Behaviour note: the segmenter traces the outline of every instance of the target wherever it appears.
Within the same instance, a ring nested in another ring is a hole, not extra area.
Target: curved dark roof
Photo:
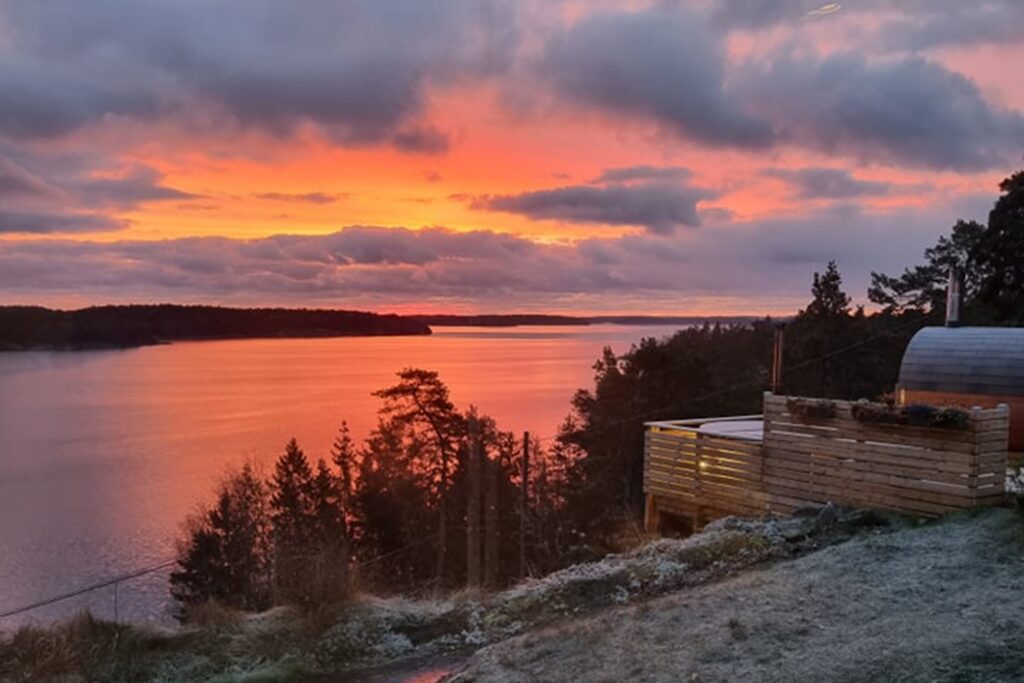
[[[929,327],[921,330],[912,338],[905,352],[900,369],[899,387],[909,389],[991,395],[1024,396],[1024,328],[974,327]]]

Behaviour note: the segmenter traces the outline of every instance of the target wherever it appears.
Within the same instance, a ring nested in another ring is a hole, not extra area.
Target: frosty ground
[[[817,514],[785,520],[753,521],[735,520],[718,524],[686,540],[660,539],[623,554],[580,565],[495,593],[461,593],[434,600],[383,599],[364,595],[337,610],[307,614],[284,608],[248,615],[211,607],[202,623],[174,632],[155,632],[141,627],[103,622],[84,615],[68,623],[44,628],[27,628],[0,638],[0,681],[56,681],[78,683],[85,681],[329,681],[349,679],[353,672],[406,659],[415,661],[474,650],[546,625],[706,583],[759,563],[793,556],[865,531],[874,518],[864,513],[840,514],[832,507]]]
[[[629,552],[584,564],[492,594],[463,593],[436,600],[361,597],[336,613],[305,615],[283,608],[252,616],[215,611],[205,624],[169,634],[82,618],[63,626],[23,631],[0,640],[0,681],[149,681],[284,682],[384,681],[390,673],[416,671],[417,662],[442,663],[453,681],[783,681],[806,680],[867,681],[1024,681],[1024,520],[1012,509],[981,510],[927,523],[827,507],[790,518],[769,520],[720,519],[689,539],[656,539]]]
[[[540,681],[727,681],[948,682],[1024,681],[1024,523],[1015,510],[995,509],[960,514],[941,522],[890,526],[788,561],[759,566],[718,581],[518,636],[479,651],[462,671],[450,677],[451,683]]]

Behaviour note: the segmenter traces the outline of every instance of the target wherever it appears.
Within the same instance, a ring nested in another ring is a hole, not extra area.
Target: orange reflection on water
[[[395,372],[408,365],[437,370],[450,388],[453,401],[464,410],[472,404],[497,419],[502,429],[552,435],[567,412],[574,390],[592,384],[592,363],[606,343],[621,351],[644,336],[669,334],[672,328],[593,326],[513,329],[439,328],[435,335],[420,337],[238,340],[182,343],[121,351],[0,354],[0,576],[5,577],[0,609],[11,608],[128,570],[162,561],[172,554],[184,517],[210,496],[214,486],[229,468],[251,460],[268,470],[288,439],[295,437],[311,458],[326,457],[341,420],[347,420],[358,442],[375,426],[379,401],[370,393],[395,382]],[[166,598],[166,585],[156,578],[122,589],[122,617],[155,617]],[[102,615],[110,605],[102,601],[95,607]],[[59,608],[72,610],[83,605],[67,604]]]

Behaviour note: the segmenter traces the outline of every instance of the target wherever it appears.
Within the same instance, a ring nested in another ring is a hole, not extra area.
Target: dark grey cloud
[[[137,165],[124,168],[104,169],[99,158],[65,157],[21,152],[11,156],[0,150],[0,204],[12,217],[8,223],[37,227],[20,232],[55,231],[60,229],[44,227],[48,225],[69,225],[74,230],[85,230],[91,225],[99,225],[89,212],[99,209],[128,210],[149,202],[196,199],[201,196],[164,185],[162,174],[149,166]]]
[[[1024,4],[1016,0],[982,0],[974,2],[962,2],[958,0],[940,0],[932,3],[917,2],[911,5],[906,15],[894,18],[882,23],[878,30],[881,44],[889,49],[906,50],[924,50],[949,46],[974,46],[986,44],[1015,43],[1020,41],[1024,27]]]
[[[682,184],[659,182],[646,182],[641,184],[596,186],[589,185],[561,187],[547,190],[530,191],[517,194],[473,197],[471,208],[520,214],[535,219],[621,226],[639,226],[654,234],[670,234],[682,227],[693,227],[701,224],[697,203],[714,195],[710,191]]]
[[[745,113],[743,104],[724,89],[724,57],[723,48],[701,14],[678,7],[657,6],[637,12],[599,12],[586,15],[567,29],[552,36],[545,48],[539,70],[560,94],[578,102],[623,114],[645,116],[684,136],[714,146],[765,147],[771,140],[771,127]]]
[[[76,72],[74,66],[53,64],[46,60],[34,61],[24,56],[17,56],[0,60],[0,138],[6,137],[12,140],[57,137],[110,117],[123,116],[150,119],[160,110],[159,95],[147,87],[136,88],[128,84],[116,83],[107,78],[90,78]],[[0,6],[0,25],[4,25],[4,15],[6,6]],[[14,28],[8,23],[3,27],[9,31]]]
[[[194,199],[200,198],[200,196],[160,184],[163,176],[153,168],[137,165],[118,177],[107,177],[83,179],[72,183],[70,189],[84,206],[100,208],[131,209],[145,203],[160,201]]]
[[[102,215],[76,212],[51,213],[39,212],[27,212],[0,210],[0,234],[43,234],[54,233],[99,232],[118,230],[124,227],[126,223]]]
[[[938,64],[916,57],[870,62],[857,55],[846,53],[815,59],[798,59],[781,56],[765,64],[749,65],[742,77],[742,90],[758,113],[775,122],[777,135],[786,142],[832,154],[839,154],[870,162],[878,162],[943,170],[979,170],[1014,163],[1024,147],[1024,115],[989,104],[973,81]]]
[[[1024,20],[1024,5],[1017,0],[977,0],[971,3],[960,0],[902,0],[896,4],[888,0],[859,0],[855,2],[826,3],[821,0],[713,0],[707,5],[713,25],[724,30],[757,30],[789,24],[794,28],[813,26],[812,20],[826,22],[842,20],[849,16],[876,13],[880,20],[859,28],[862,38],[871,41],[874,49],[895,50],[919,50],[952,45],[976,45],[1019,41]],[[839,5],[828,12],[819,12],[825,5]]]
[[[711,5],[712,21],[716,26],[729,29],[758,29],[785,22],[795,24],[807,20],[809,13],[826,4],[820,0],[718,0]]]
[[[19,200],[52,200],[60,198],[62,194],[60,190],[52,186],[11,159],[0,155],[0,198],[6,203]]]
[[[774,54],[758,54],[745,65],[727,65],[723,50],[729,29],[766,27],[788,19],[808,27],[807,14],[825,2],[723,0],[689,9],[677,4],[662,4],[640,11],[592,12],[549,38],[540,61],[540,72],[559,96],[614,114],[651,120],[686,138],[713,146],[762,147],[785,144],[869,162],[944,170],[976,171],[1015,163],[1024,144],[1024,116],[989,102],[974,81],[937,63],[900,53],[870,60],[850,52],[816,57],[790,43]],[[879,23],[900,39],[900,51],[953,42],[984,42],[996,28],[1009,35],[1012,27],[1024,26],[1024,3],[991,0],[971,19],[972,5],[912,0],[896,9],[873,0],[855,5],[843,4],[836,15],[886,9]],[[874,45],[882,45],[870,24],[863,29]],[[916,38],[907,31],[912,23],[924,33]],[[963,23],[950,18],[964,15]],[[904,17],[911,24],[897,25]]]
[[[562,12],[530,12],[513,0],[360,0],[290,4],[274,0],[136,1],[10,0],[0,4],[5,56],[0,62],[0,144],[58,137],[97,124],[172,122],[190,133],[226,136],[253,130],[284,137],[316,130],[343,145],[387,145],[412,154],[440,154],[452,144],[447,132],[430,125],[429,96],[433,89],[504,77],[510,91],[522,83],[522,62],[532,58],[527,88],[542,80],[558,98],[604,114],[653,122],[661,129],[710,146],[760,149],[783,143],[872,162],[974,171],[1016,162],[1023,134],[1020,114],[990,104],[972,81],[940,65],[904,56],[903,50],[1015,40],[1024,21],[1024,4],[1016,0],[908,0],[895,6],[882,0],[844,3],[837,17],[886,9],[873,23],[859,27],[873,60],[847,55],[803,59],[757,53],[757,65],[736,68],[725,55],[730,30],[766,28],[788,20],[802,27],[808,12],[824,4],[813,0],[713,0],[617,11],[587,8],[564,25]],[[793,41],[810,37],[798,30]]]
[[[431,126],[421,125],[408,128],[395,134],[393,141],[394,146],[401,151],[418,154],[440,154],[447,151],[450,143],[447,134]]]
[[[222,0],[170,3],[159,0],[96,0],[92,2],[13,0],[0,6],[0,19],[15,57],[0,64],[0,135],[23,137],[54,137],[117,115],[147,120],[170,116],[195,125],[233,124],[284,136],[313,125],[344,144],[392,144],[418,152],[440,150],[443,135],[421,124],[429,84],[445,85],[505,70],[517,39],[516,4],[502,0],[442,0],[425,4],[416,0],[357,0],[350,2],[281,3],[274,0]]]
[[[888,194],[893,188],[891,183],[858,179],[845,169],[815,167],[806,167],[797,169],[770,169],[765,171],[764,175],[783,180],[790,184],[798,197],[808,199],[846,199],[869,196],[878,196]]]
[[[610,168],[606,169],[592,182],[599,183],[662,180],[684,180],[692,176],[692,172],[687,168],[676,166],[657,167],[648,165],[635,165],[637,166]]]
[[[319,205],[337,202],[348,198],[348,193],[340,193],[316,191],[317,192],[299,193],[291,193],[271,192],[259,193],[252,195],[258,199],[276,201],[302,203],[318,204]]]

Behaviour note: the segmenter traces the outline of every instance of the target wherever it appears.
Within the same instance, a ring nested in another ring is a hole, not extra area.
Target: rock
[[[427,618],[411,620],[409,622],[395,625],[394,631],[405,636],[415,645],[432,641],[447,635],[459,633],[468,630],[470,626],[470,616],[467,610],[460,608],[455,608],[441,614]]]
[[[816,531],[822,531],[832,528],[836,523],[839,517],[839,513],[837,508],[834,503],[828,502],[819,512],[815,519],[814,527]]]

